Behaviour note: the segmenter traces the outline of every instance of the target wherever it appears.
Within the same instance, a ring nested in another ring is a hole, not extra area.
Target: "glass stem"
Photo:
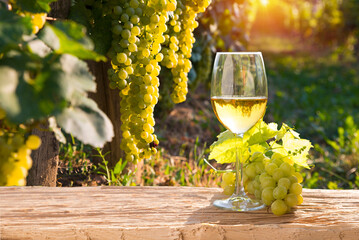
[[[243,173],[243,164],[241,160],[242,160],[242,152],[239,146],[241,140],[243,136],[243,134],[236,134],[237,141],[236,152],[236,161],[235,165],[236,175],[236,180],[235,195],[244,195],[243,182],[243,177],[242,179]]]

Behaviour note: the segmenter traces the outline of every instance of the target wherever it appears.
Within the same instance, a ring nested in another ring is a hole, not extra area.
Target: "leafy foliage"
[[[93,76],[89,71],[86,63],[79,59],[106,60],[104,56],[100,55],[93,51],[94,46],[90,39],[86,36],[84,28],[72,21],[58,21],[52,25],[46,24],[37,36],[32,34],[32,25],[29,17],[23,17],[9,10],[0,9],[0,106],[6,113],[6,117],[12,122],[18,124],[31,124],[36,127],[36,123],[52,116],[56,117],[52,123],[52,129],[57,129],[56,123],[66,131],[70,132],[80,140],[98,147],[110,140],[113,136],[112,124],[107,117],[87,95],[87,91],[96,91],[96,86]],[[39,0],[37,1],[17,1],[15,8],[18,14],[20,10],[31,12],[49,12],[48,5],[51,1]],[[62,134],[57,134],[60,138]]]
[[[31,34],[32,28],[31,22],[29,17],[21,17],[14,13],[0,8],[0,53],[12,48],[16,48],[18,43],[22,41],[22,36]]]
[[[250,156],[257,152],[265,154],[270,157],[273,153],[279,153],[284,156],[286,161],[292,165],[295,164],[302,167],[309,168],[307,161],[309,151],[312,146],[309,140],[299,138],[299,134],[285,124],[278,130],[277,128],[277,124],[273,123],[267,124],[261,120],[251,129],[244,134],[242,138],[237,137],[228,130],[222,133],[218,137],[218,141],[211,144],[209,159],[214,159],[219,163],[235,163],[237,154],[243,163],[247,162]]]
[[[50,12],[51,9],[49,5],[52,1],[53,2],[57,0],[12,0],[9,2],[15,3],[17,8],[18,8],[23,12],[39,13]]]
[[[46,25],[39,35],[39,38],[50,47],[52,48],[55,53],[60,54],[71,54],[81,59],[91,59],[97,61],[106,61],[105,57],[93,52],[94,46],[92,42],[86,34],[86,29],[82,26],[71,21],[62,22],[58,21],[51,25]]]

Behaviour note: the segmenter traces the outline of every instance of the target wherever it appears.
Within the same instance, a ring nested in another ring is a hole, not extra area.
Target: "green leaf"
[[[112,26],[111,25],[112,20],[110,15],[103,16],[102,10],[93,9],[92,13],[94,17],[90,19],[88,16],[88,10],[85,5],[84,1],[76,1],[76,3],[72,6],[70,10],[69,19],[81,24],[86,27],[89,36],[93,41],[95,45],[95,51],[103,55],[106,55],[111,47],[112,35],[111,31],[108,30],[108,26]]]
[[[118,161],[115,166],[114,169],[114,174],[116,174],[116,175],[121,173],[122,171],[122,161]]]
[[[94,46],[90,38],[86,37],[86,29],[82,26],[72,21],[56,21],[53,25],[45,24],[45,27],[40,31],[38,35],[40,39],[44,41],[49,47],[53,49],[55,53],[60,54],[70,54],[77,57],[81,59],[86,59],[98,61],[106,61],[106,57],[100,55],[93,51]]]
[[[235,138],[235,136],[231,131],[227,130],[221,133],[216,137],[219,139],[210,146],[211,149],[217,145],[220,144],[225,141],[229,139]]]
[[[6,66],[1,66],[0,64],[0,106],[6,111],[8,116],[9,115],[17,114],[20,112],[20,108],[18,100],[16,94],[16,90],[18,83],[18,78],[19,78],[18,74],[13,68]]]
[[[8,52],[0,61],[0,74],[1,85],[0,95],[1,105],[8,114],[9,119],[15,123],[23,123],[32,119],[39,120],[58,113],[73,101],[75,95],[83,95],[90,91],[95,91],[96,87],[92,74],[88,71],[88,67],[86,63],[70,55],[62,55],[50,54],[45,58],[41,58],[37,55],[24,52]]]
[[[252,145],[249,147],[251,155],[252,154],[256,152],[260,152],[264,153],[266,151],[267,147],[264,145],[259,144],[256,144]]]
[[[96,103],[92,100],[85,97],[79,97],[75,103],[71,106],[67,108],[61,113],[55,116],[58,123],[66,132],[70,133],[85,144],[89,144],[95,147],[102,147],[106,142],[111,140],[114,136],[112,123],[108,118],[98,107]]]
[[[71,55],[63,54],[59,59],[59,63],[61,67],[62,73],[62,85],[61,87],[64,91],[63,95],[66,99],[70,100],[75,93],[84,93],[89,91],[94,92],[96,91],[96,84],[94,80],[94,77],[89,71],[88,65],[86,63]]]
[[[101,17],[96,19],[94,23],[94,27],[90,29],[90,36],[93,41],[94,41],[95,47],[95,51],[101,54],[106,55],[111,47],[112,37],[112,32],[108,30],[108,26],[112,26],[111,25],[112,20],[110,16],[104,16],[106,17]]]
[[[262,120],[260,120],[257,124],[248,131],[245,133],[243,137],[245,141],[247,141],[249,146],[266,142],[267,140],[276,136],[278,131],[277,132],[276,127],[273,123],[269,125],[268,125]]]
[[[219,163],[232,163],[236,161],[236,151],[242,151],[242,157],[241,161],[244,162],[248,157],[248,144],[245,142],[240,138],[232,136],[233,137],[229,138],[229,135],[226,133],[221,140],[222,141],[217,141],[216,144],[211,146],[211,151],[209,157],[209,159],[214,159]],[[225,137],[228,139],[224,140],[223,138]]]
[[[16,0],[16,6],[20,8],[21,11],[24,11],[32,13],[45,13],[43,12],[49,13],[51,9],[50,5],[48,5],[52,2],[57,1],[55,0]]]
[[[28,35],[32,33],[32,28],[31,19],[28,17],[22,17],[10,11],[6,10],[0,8],[0,53],[13,48],[18,48],[19,43],[21,43],[23,35]]]
[[[52,50],[42,41],[34,35],[30,36],[26,36],[25,39],[27,45],[32,53],[36,54],[41,57],[43,58],[50,54]]]
[[[297,136],[296,131],[293,136],[293,132],[288,132],[283,138],[283,146],[288,153],[292,155],[293,162],[300,166],[302,166],[306,168],[310,168],[309,167],[307,163],[307,158],[310,148],[313,147],[310,141],[306,139],[299,139],[295,136]]]

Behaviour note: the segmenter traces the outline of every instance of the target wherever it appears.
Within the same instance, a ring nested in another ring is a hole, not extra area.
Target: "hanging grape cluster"
[[[190,60],[192,48],[194,42],[193,31],[198,25],[195,19],[197,13],[205,10],[210,1],[160,0],[139,0],[121,1],[110,1],[107,8],[111,9],[112,24],[111,28],[113,36],[112,45],[109,55],[111,59],[112,68],[108,72],[111,88],[117,88],[121,97],[121,121],[122,139],[120,147],[126,154],[126,161],[133,161],[149,157],[157,151],[155,147],[158,143],[157,137],[154,133],[155,120],[153,114],[154,108],[158,101],[160,82],[158,76],[161,70],[161,66],[171,69],[174,82],[173,91],[171,95],[172,100],[177,103],[185,101],[187,92],[187,75],[191,68]]]
[[[30,156],[32,150],[37,149],[41,144],[41,140],[38,136],[34,135],[30,135],[25,142],[24,135],[18,131],[14,131],[9,127],[1,127],[0,130],[0,186],[24,186],[26,183],[26,178],[28,171],[32,165],[32,160]],[[0,108],[0,126],[2,126],[1,122],[4,121],[5,116],[5,112]]]
[[[274,153],[270,158],[258,153],[251,157],[252,162],[246,165],[243,170],[243,179],[245,190],[257,199],[262,201],[266,205],[270,207],[272,212],[277,215],[281,215],[286,213],[293,207],[299,205],[303,202],[302,191],[302,186],[299,184],[304,180],[300,173],[296,171],[293,165],[289,164],[290,161],[283,161],[286,157],[278,153]],[[221,185],[225,194],[229,195],[233,193],[235,188],[235,174],[231,172],[223,174]]]

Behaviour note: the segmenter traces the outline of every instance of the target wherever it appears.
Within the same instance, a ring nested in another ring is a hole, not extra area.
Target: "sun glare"
[[[268,5],[269,1],[270,0],[260,0],[261,5],[266,6]]]

